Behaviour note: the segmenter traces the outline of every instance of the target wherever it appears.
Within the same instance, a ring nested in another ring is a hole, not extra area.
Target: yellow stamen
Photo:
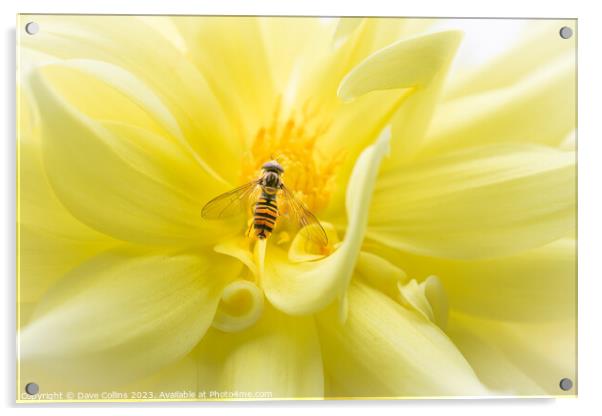
[[[336,169],[342,162],[342,157],[340,153],[326,159],[319,154],[316,144],[318,140],[328,129],[328,123],[318,119],[320,109],[306,101],[297,115],[294,111],[287,117],[281,118],[281,98],[277,102],[270,122],[265,126],[260,128],[255,135],[248,154],[243,161],[243,180],[247,181],[255,178],[260,174],[262,165],[269,160],[276,159],[284,168],[283,182],[312,212],[317,212],[326,207],[333,190]]]

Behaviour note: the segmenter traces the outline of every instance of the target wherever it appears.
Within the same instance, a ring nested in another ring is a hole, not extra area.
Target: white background
[[[317,1],[255,0],[206,1],[166,0],[90,0],[86,1],[62,0],[4,0],[0,2],[2,27],[0,82],[2,89],[0,104],[2,142],[0,169],[2,176],[2,245],[0,256],[2,264],[1,331],[0,404],[8,415],[41,412],[50,415],[90,414],[95,415],[122,412],[117,405],[57,405],[51,406],[15,405],[15,261],[15,107],[14,96],[15,74],[14,62],[15,44],[14,36],[16,12],[83,13],[262,14],[439,16],[446,17],[558,17],[579,19],[579,386],[579,399],[504,400],[500,399],[378,402],[345,401],[333,402],[318,402],[226,403],[122,405],[129,414],[162,414],[176,410],[186,414],[208,413],[261,415],[286,413],[293,414],[344,412],[357,415],[377,411],[384,414],[456,414],[503,415],[514,414],[547,415],[600,414],[602,395],[601,391],[602,317],[601,223],[602,139],[601,125],[602,111],[601,65],[602,15],[596,11],[596,1],[576,0],[554,1],[501,0],[491,1],[448,1],[324,0]]]

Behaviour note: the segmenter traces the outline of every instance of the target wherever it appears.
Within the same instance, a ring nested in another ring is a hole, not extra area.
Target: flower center
[[[270,121],[257,130],[247,156],[243,159],[242,180],[248,181],[258,177],[261,173],[261,165],[270,160],[275,159],[284,167],[283,181],[293,194],[304,203],[312,212],[318,212],[327,206],[335,184],[334,180],[337,167],[342,163],[342,154],[327,159],[320,153],[316,145],[318,140],[327,131],[329,123],[318,117],[318,110],[307,101],[298,112],[293,111],[287,116],[281,116],[281,98],[277,102]]]

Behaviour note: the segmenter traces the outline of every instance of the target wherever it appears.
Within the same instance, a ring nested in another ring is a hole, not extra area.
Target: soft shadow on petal
[[[441,91],[449,66],[461,39],[461,33],[457,31],[445,31],[400,41],[378,51],[353,68],[341,82],[338,92],[339,97],[346,101],[352,100],[372,91],[399,89],[412,89],[410,96],[395,117],[393,123],[392,157],[386,166],[396,166],[414,155],[422,141]]]
[[[325,370],[328,374],[327,397],[373,397],[482,395],[489,393],[481,384],[465,359],[443,332],[438,327],[415,312],[409,311],[378,291],[354,279],[349,288],[349,316],[345,324],[338,322],[336,310],[332,307],[318,315],[317,319]]]
[[[390,132],[388,128],[383,131],[375,144],[369,147],[359,156],[350,179],[346,199],[346,210],[348,218],[347,231],[342,243],[334,253],[324,259],[313,262],[291,263],[284,251],[275,246],[269,246],[266,258],[265,275],[260,278],[267,297],[272,304],[286,313],[296,315],[309,314],[324,308],[336,298],[343,296],[349,283],[364,236],[372,192],[381,161],[389,149]],[[346,311],[342,311],[343,317]]]
[[[65,379],[78,381],[83,385],[107,382],[124,383],[152,373],[187,354],[197,343],[211,324],[224,285],[241,271],[240,263],[223,256],[182,253],[147,253],[131,249],[124,249],[103,254],[85,263],[71,272],[41,300],[31,321],[19,334],[20,360],[44,373],[59,372]]]
[[[42,139],[42,154],[49,180],[60,201],[77,218],[84,223],[115,238],[147,244],[161,244],[196,240],[200,234],[209,237],[215,234],[216,224],[200,221],[200,211],[205,196],[187,192],[186,187],[178,188],[185,180],[177,179],[170,167],[179,173],[203,174],[184,154],[173,148],[173,144],[143,130],[117,126],[103,126],[80,113],[57,95],[46,82],[42,74],[36,71],[30,81],[41,111]],[[215,188],[216,182],[207,180],[205,184],[210,190]]]
[[[252,327],[238,333],[225,333],[215,329],[210,329],[195,351],[198,359],[198,390],[226,392],[269,392],[273,398],[319,398],[323,396],[323,375],[320,349],[313,317],[288,317],[267,304],[262,318]]]
[[[535,70],[509,86],[465,96],[444,103],[438,107],[423,148],[420,153],[420,157],[426,157],[464,147],[503,142],[523,143],[528,142],[559,146],[565,138],[576,126],[576,74],[575,55],[569,53],[549,62],[539,70]]]
[[[406,252],[389,249],[383,246],[370,246],[365,249],[375,252],[403,268],[411,275],[421,280],[432,274],[437,275],[442,281],[452,309],[476,317],[509,321],[541,322],[574,317],[576,297],[576,243],[574,239],[564,238],[554,242],[511,256],[470,261],[426,257],[413,255]]]
[[[501,389],[501,393],[532,395],[538,394],[543,390],[545,394],[562,395],[575,395],[576,387],[569,391],[562,391],[559,387],[559,381],[566,376],[576,382],[577,365],[576,360],[576,320],[559,320],[542,323],[515,323],[474,318],[458,313],[451,313],[447,333],[470,362],[478,375],[490,388]]]
[[[380,176],[375,190],[366,237],[405,251],[436,257],[472,259],[509,255],[545,244],[565,235],[575,227],[575,177],[576,173],[574,153],[533,145],[491,145],[458,152],[388,172]]]

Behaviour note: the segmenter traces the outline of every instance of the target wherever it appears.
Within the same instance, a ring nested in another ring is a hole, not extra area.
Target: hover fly
[[[249,212],[252,207],[253,218],[252,227],[258,239],[267,239],[271,234],[282,211],[278,208],[281,201],[285,207],[284,211],[302,231],[309,240],[320,246],[326,246],[328,242],[327,235],[317,219],[292,193],[284,184],[282,180],[283,168],[276,160],[270,160],[262,166],[262,174],[259,178],[239,187],[218,196],[207,203],[202,210],[202,217],[208,219],[219,219],[233,216],[242,212]]]

